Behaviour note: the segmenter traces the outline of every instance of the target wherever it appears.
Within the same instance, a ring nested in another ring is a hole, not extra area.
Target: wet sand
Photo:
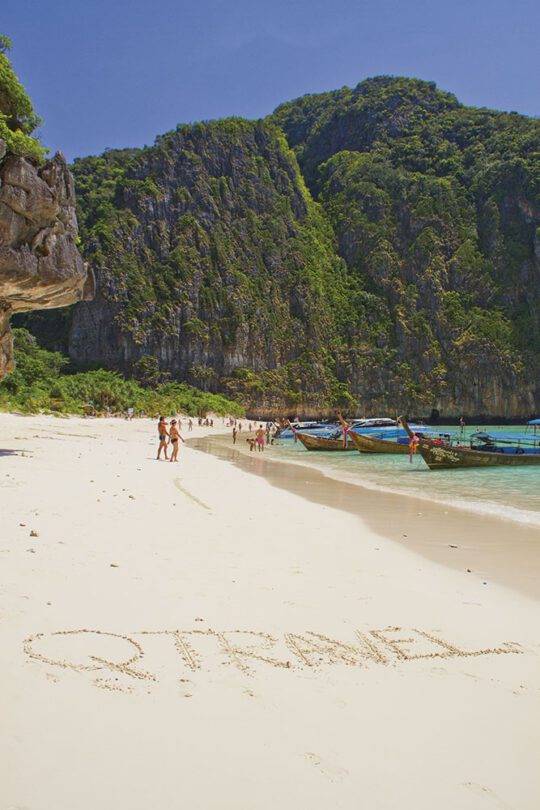
[[[262,476],[273,486],[293,493],[308,501],[345,511],[358,517],[373,531],[440,564],[465,572],[469,569],[471,577],[484,582],[497,582],[540,600],[540,528],[478,514],[409,496],[376,491],[332,477],[309,465],[309,461],[290,463],[280,458],[279,447],[267,446],[264,453],[250,452],[241,440],[233,446],[229,436],[219,435],[196,439],[191,442],[192,447],[232,463],[251,474]]]

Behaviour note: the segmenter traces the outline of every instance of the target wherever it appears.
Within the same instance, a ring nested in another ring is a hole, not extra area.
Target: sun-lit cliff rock
[[[12,338],[9,323],[11,314],[39,309],[59,307],[93,297],[93,274],[88,275],[77,245],[77,227],[73,178],[62,155],[58,153],[39,168],[26,158],[8,153],[5,142],[0,140],[0,379],[13,368]]]

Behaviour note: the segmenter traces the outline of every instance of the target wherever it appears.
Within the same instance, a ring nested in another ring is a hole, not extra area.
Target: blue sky
[[[98,153],[107,147],[139,146],[152,143],[156,135],[174,128],[177,123],[236,115],[257,119],[271,112],[279,103],[304,94],[354,85],[366,77],[382,74],[413,76],[436,82],[440,88],[454,92],[463,103],[540,115],[540,0],[347,0],[145,0],[17,0],[2,9],[0,27],[13,41],[12,61],[45,123],[41,131],[42,142],[53,151],[60,148],[71,161],[75,156]]]

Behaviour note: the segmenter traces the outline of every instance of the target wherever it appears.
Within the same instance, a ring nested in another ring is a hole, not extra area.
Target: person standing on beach
[[[256,437],[258,449],[259,452],[264,452],[265,436],[266,432],[262,424],[260,424],[256,432]]]
[[[190,417],[188,425],[189,432],[193,430],[193,421]]]
[[[177,462],[178,460],[179,441],[185,442],[178,429],[176,420],[172,419],[171,426],[169,434],[170,438],[173,448],[171,457],[170,462]]]
[[[237,431],[236,427],[233,427],[232,432],[233,445],[236,444],[237,432]]]
[[[159,444],[157,456],[157,460],[160,460],[162,450],[164,450],[164,455],[166,460],[168,459],[167,450],[167,439],[169,435],[167,428],[167,424],[164,416],[160,416],[158,424],[158,428]]]

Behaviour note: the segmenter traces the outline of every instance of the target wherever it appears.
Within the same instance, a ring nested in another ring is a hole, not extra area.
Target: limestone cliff
[[[58,153],[39,168],[27,159],[7,152],[5,141],[0,140],[0,379],[13,369],[12,339],[9,324],[11,314],[38,309],[59,307],[93,297],[93,274],[88,276],[77,246],[77,225],[73,179],[62,155]]]
[[[540,408],[540,121],[509,113],[466,107],[428,81],[383,76],[334,92],[304,97],[283,105],[264,123],[232,119],[178,127],[150,148],[112,151],[75,161],[79,221],[86,259],[96,268],[98,289],[94,302],[75,306],[68,324],[41,323],[40,332],[51,346],[68,346],[72,359],[82,365],[103,364],[151,384],[169,379],[186,380],[206,389],[236,394],[254,407],[320,412],[340,406],[369,413],[407,411],[527,416]]]
[[[258,373],[278,368],[307,351],[339,354],[343,343],[334,313],[340,305],[354,317],[345,293],[345,265],[335,254],[332,234],[304,186],[296,161],[279,130],[265,123],[231,120],[183,127],[159,139],[155,147],[128,153],[108,152],[100,158],[81,158],[74,164],[83,240],[99,281],[95,300],[74,309],[69,341],[70,355],[80,364],[100,363],[146,380],[171,376],[211,390],[222,388],[225,379],[244,368]],[[302,378],[302,389],[322,393],[324,369],[314,368]]]

